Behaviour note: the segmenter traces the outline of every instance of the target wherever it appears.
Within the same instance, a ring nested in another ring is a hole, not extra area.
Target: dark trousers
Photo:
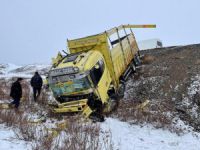
[[[18,108],[20,103],[20,98],[13,98],[14,100],[10,103],[13,104],[15,105],[15,108]]]
[[[33,87],[33,94],[35,102],[36,100],[39,96],[41,91],[41,87]]]

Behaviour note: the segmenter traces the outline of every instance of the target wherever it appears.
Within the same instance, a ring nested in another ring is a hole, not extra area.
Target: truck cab
[[[104,59],[101,53],[97,51],[89,51],[87,52],[79,53],[63,56],[62,60],[56,68],[52,68],[49,73],[48,78],[48,82],[49,86],[52,91],[55,98],[59,103],[57,108],[53,108],[55,112],[74,112],[83,111],[84,107],[88,105],[93,109],[97,108],[98,103],[103,103],[100,101],[106,102],[108,98],[107,92],[109,88],[111,82],[111,78],[107,67]]]

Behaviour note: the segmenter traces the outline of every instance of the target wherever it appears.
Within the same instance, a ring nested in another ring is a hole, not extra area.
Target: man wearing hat
[[[33,94],[34,100],[35,102],[38,97],[39,97],[43,83],[43,81],[41,77],[37,71],[36,71],[34,75],[31,79],[31,85],[33,89]]]
[[[13,101],[9,104],[12,105],[14,104],[16,109],[17,107],[18,109],[20,102],[20,100],[22,96],[22,90],[21,83],[23,79],[22,78],[18,78],[17,81],[14,82],[11,87],[10,95],[13,99]]]

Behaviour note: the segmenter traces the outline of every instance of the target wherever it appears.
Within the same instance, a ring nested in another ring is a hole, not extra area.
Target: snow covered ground
[[[31,78],[35,71],[37,71],[41,74],[43,75],[50,67],[50,65],[38,64],[32,64],[23,66],[19,66],[12,64],[0,64],[0,78],[9,78],[16,77]]]
[[[0,150],[15,150],[13,149],[18,150],[30,150],[31,148],[30,144],[28,144],[23,141],[22,141],[15,139],[15,135],[13,131],[10,129],[1,124],[0,125]]]
[[[129,125],[128,123],[119,121],[120,120],[109,118],[106,119],[106,120],[101,126],[103,130],[109,130],[111,131],[115,149],[124,150],[186,150],[184,149],[191,150],[199,150],[200,148],[200,134],[188,133],[181,136],[179,136],[174,133],[172,133],[167,130],[160,129],[156,129],[150,126],[147,126],[141,127],[137,125]]]
[[[110,131],[111,133],[114,146],[115,150],[119,149],[120,150],[185,150],[183,149],[192,150],[199,150],[200,146],[200,134],[189,133],[179,136],[174,133],[172,133],[167,130],[160,129],[156,129],[150,126],[151,125],[140,127],[142,126],[136,125],[131,125],[125,122],[122,122],[116,119],[111,118],[107,118],[105,122],[101,124],[101,129],[104,131]],[[31,147],[30,143],[25,143],[24,141],[16,140],[13,131],[9,129],[2,125],[0,125],[0,149],[3,150],[10,150],[15,149],[24,150],[31,149]]]

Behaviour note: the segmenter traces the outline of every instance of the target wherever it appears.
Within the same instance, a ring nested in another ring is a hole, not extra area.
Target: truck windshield
[[[55,84],[51,84],[50,86],[54,94],[54,95],[58,96],[71,94],[74,93],[83,91],[89,89],[90,87],[89,81],[87,77],[84,77],[79,79],[75,79],[68,81],[64,82]]]

